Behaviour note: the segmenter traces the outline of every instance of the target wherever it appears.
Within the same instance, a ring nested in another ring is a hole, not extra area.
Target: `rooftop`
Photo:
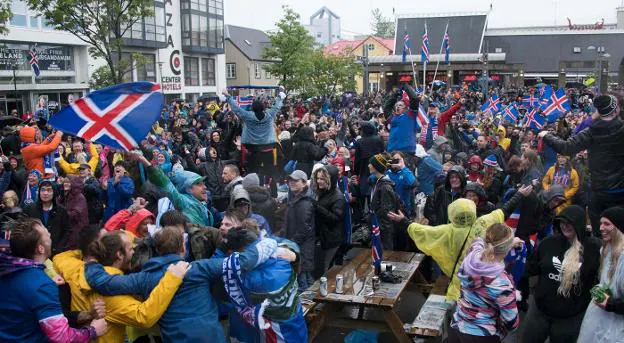
[[[271,45],[270,40],[267,34],[260,30],[231,25],[226,25],[226,39],[229,39],[245,56],[251,60],[264,60],[263,55],[265,48]]]

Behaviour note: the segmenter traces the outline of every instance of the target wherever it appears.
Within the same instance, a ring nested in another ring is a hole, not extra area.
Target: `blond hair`
[[[12,208],[17,207],[19,203],[19,199],[15,191],[11,190],[7,190],[3,195],[2,198],[2,202],[6,208]]]
[[[556,293],[566,298],[570,297],[570,292],[573,286],[575,287],[579,284],[581,261],[583,253],[583,246],[576,236],[570,248],[565,253],[561,268],[561,282]]]
[[[508,252],[510,250],[514,240],[514,235],[511,228],[504,224],[493,224],[486,230],[485,237],[486,249],[483,251],[481,260],[485,262],[493,262],[500,256],[504,257]]]
[[[611,242],[604,242],[601,251],[601,271],[605,264],[608,254],[608,247],[611,246],[611,255],[609,268],[607,276],[609,281],[612,279],[617,267],[619,259],[621,255],[624,250],[624,235],[618,229],[614,229],[611,234],[612,236]]]

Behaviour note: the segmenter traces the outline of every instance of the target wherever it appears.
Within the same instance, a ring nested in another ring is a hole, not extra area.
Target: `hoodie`
[[[313,173],[312,182],[312,187],[317,196],[317,206],[315,206],[315,213],[316,233],[323,249],[328,249],[337,247],[343,242],[344,224],[343,218],[345,211],[345,206],[343,194],[337,189],[338,179],[338,169],[334,166],[319,167],[319,169]],[[330,179],[328,190],[319,189],[316,180],[315,175],[323,174]]]
[[[234,207],[234,204],[239,200],[246,200],[249,205],[249,212],[247,217],[256,221],[259,226],[261,231],[263,230],[267,234],[271,234],[271,229],[266,219],[261,215],[254,213],[253,210],[250,195],[242,186],[234,187],[230,199],[229,207]]]
[[[559,185],[553,185],[549,190],[545,190],[536,195],[534,193],[523,199],[519,209],[520,213],[520,217],[518,221],[516,232],[516,236],[527,241],[529,236],[533,234],[541,231],[548,227],[553,221],[555,214],[555,209],[550,209],[549,204],[551,200],[557,197],[564,198],[564,189]]]
[[[89,225],[89,218],[87,201],[83,193],[84,185],[84,181],[79,176],[69,176],[71,187],[69,193],[64,195],[63,205],[67,211],[71,227],[71,234],[66,245],[65,249],[75,249],[78,247],[80,231]]]
[[[557,318],[569,318],[580,314],[586,310],[591,299],[590,290],[597,282],[600,263],[600,252],[601,244],[598,239],[589,235],[586,230],[585,215],[585,210],[579,206],[573,205],[564,209],[554,220],[554,226],[556,234],[541,241],[533,255],[529,258],[525,274],[529,276],[538,276],[538,282],[534,294],[535,302],[539,310],[549,316]],[[557,293],[560,283],[562,265],[565,253],[570,247],[569,241],[561,234],[560,225],[561,221],[566,221],[572,224],[583,247],[580,272],[579,283],[573,286],[568,299]]]
[[[463,197],[465,188],[467,183],[465,170],[460,166],[452,166],[449,170],[446,176],[444,185],[437,188],[433,196],[428,198],[425,208],[425,216],[432,225],[439,225],[449,223],[449,215],[447,209],[449,204],[458,199]],[[458,175],[460,179],[460,189],[456,192],[452,190],[450,179],[453,174]]]
[[[53,200],[52,198],[53,207],[48,211],[44,211],[42,205],[41,200],[27,206],[23,209],[24,214],[32,218],[39,219],[44,225],[50,233],[52,242],[52,255],[60,252],[66,250],[66,246],[72,235],[72,228],[69,215],[65,207],[61,205],[58,205],[57,198],[58,190],[54,189]],[[41,187],[45,184],[52,185],[51,181],[43,181],[40,185],[38,199],[40,199],[40,195]]]
[[[441,164],[443,163],[443,155],[444,151],[442,148],[443,144],[448,144],[448,140],[446,137],[442,136],[435,136],[434,141],[432,148],[427,151],[428,154],[436,161]]]
[[[0,342],[88,342],[95,337],[95,331],[91,328],[74,329],[69,327],[68,321],[62,312],[59,296],[58,286],[44,273],[44,265],[31,260],[0,254],[0,287],[7,295],[0,304]]]
[[[505,272],[503,263],[488,263],[481,260],[482,254],[486,247],[485,241],[480,237],[475,239],[468,253],[464,259],[458,274],[461,285],[461,296],[457,303],[457,308],[453,316],[451,326],[465,334],[476,336],[489,336],[498,335],[501,339],[505,337],[508,331],[515,330],[519,325],[519,319],[513,282],[510,276]]]

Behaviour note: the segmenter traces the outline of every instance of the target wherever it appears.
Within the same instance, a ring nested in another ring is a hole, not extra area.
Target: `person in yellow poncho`
[[[447,299],[456,301],[460,295],[460,284],[457,273],[465,255],[475,237],[483,237],[486,229],[493,224],[500,224],[509,216],[520,202],[522,197],[531,194],[533,186],[527,186],[522,188],[506,203],[502,209],[498,209],[477,219],[475,202],[462,198],[456,200],[448,206],[448,216],[451,223],[437,226],[432,226],[416,223],[408,223],[402,212],[396,213],[389,212],[388,216],[391,220],[399,222],[406,226],[409,224],[407,231],[419,250],[432,257],[446,275],[452,278],[446,294]]]
[[[188,263],[184,263],[183,267],[174,266],[164,276],[145,302],[140,301],[129,295],[107,296],[101,296],[91,289],[84,276],[85,258],[94,255],[104,255],[105,248],[96,248],[99,246],[116,244],[120,247],[115,256],[96,256],[101,263],[108,266],[104,268],[111,274],[123,274],[122,268],[127,266],[132,256],[132,246],[129,239],[125,234],[117,232],[107,234],[95,244],[87,244],[97,241],[99,230],[91,227],[81,232],[81,250],[70,250],[56,255],[53,259],[54,267],[65,280],[71,289],[71,311],[90,311],[92,303],[99,298],[103,299],[106,310],[105,318],[109,326],[108,332],[103,336],[98,338],[95,342],[123,343],[126,332],[126,326],[148,328],[155,325],[167,308],[182,282]]]
[[[556,209],[556,213],[558,214],[565,208],[572,205],[572,199],[579,190],[580,180],[578,173],[572,166],[568,156],[557,154],[557,163],[548,169],[542,180],[542,185],[544,190],[548,190],[555,184],[561,185],[564,189],[565,203]]]

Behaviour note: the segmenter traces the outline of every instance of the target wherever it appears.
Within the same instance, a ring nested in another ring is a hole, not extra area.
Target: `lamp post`
[[[16,107],[18,107],[18,102],[17,85],[16,72],[19,66],[18,65],[16,62],[13,62],[13,64],[11,66],[12,71],[13,75],[14,94],[16,105]],[[17,108],[18,112],[19,112],[19,108]]]
[[[159,69],[160,81],[161,91],[164,95],[163,82],[163,76],[162,74],[163,62],[158,62]]]

